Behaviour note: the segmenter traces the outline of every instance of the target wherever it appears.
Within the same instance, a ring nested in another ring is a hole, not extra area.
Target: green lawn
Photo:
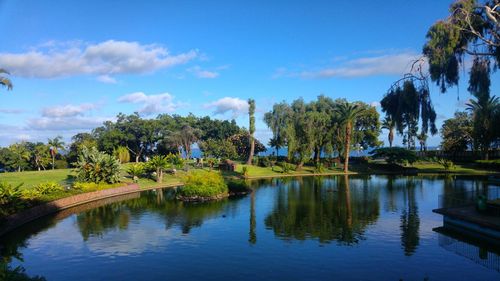
[[[247,167],[248,171],[248,177],[271,177],[276,176],[274,177],[293,175],[312,175],[316,173],[314,167],[309,166],[305,166],[299,171],[295,171],[294,169],[287,173],[284,173],[282,167],[276,166],[273,168],[269,167],[265,167],[251,166],[244,164],[237,164],[235,172],[242,176],[243,167]],[[340,168],[332,169],[327,169],[325,168],[322,174],[339,174],[344,172]]]
[[[0,173],[0,182],[6,182],[10,184],[15,185],[23,184],[21,188],[30,188],[40,183],[47,182],[55,182],[59,183],[64,186],[72,185],[75,175],[72,171],[72,169],[55,169],[57,170],[36,171],[16,172],[4,173]]]
[[[443,167],[443,166],[436,163],[417,163],[412,166],[419,170],[419,173],[447,173],[466,174],[477,175],[492,174],[499,173],[499,171],[489,170],[484,169],[477,166],[473,164],[455,164],[454,167],[447,171]]]

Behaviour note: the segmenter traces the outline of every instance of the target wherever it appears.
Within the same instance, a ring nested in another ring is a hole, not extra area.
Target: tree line
[[[114,156],[124,162],[131,160],[138,162],[144,161],[156,155],[181,154],[188,159],[192,158],[192,150],[195,143],[201,148],[205,157],[224,158],[246,160],[250,154],[251,146],[248,140],[250,136],[248,130],[237,125],[235,121],[213,119],[207,116],[203,117],[198,117],[192,114],[186,116],[162,114],[152,119],[144,119],[137,113],[127,115],[121,113],[117,115],[116,121],[107,121],[101,126],[94,129],[88,133],[79,133],[73,136],[69,145],[65,144],[60,136],[50,139],[46,143],[38,142],[19,142],[6,147],[0,148],[0,168],[7,170],[41,170],[57,168],[65,168],[75,163],[84,148],[96,147],[98,150]],[[254,150],[256,154],[265,151],[265,146],[255,138]]]

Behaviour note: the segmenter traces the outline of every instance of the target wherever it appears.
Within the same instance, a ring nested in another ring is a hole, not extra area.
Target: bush
[[[315,173],[324,173],[326,170],[323,164],[321,163],[317,163],[315,166]]]
[[[58,159],[60,160],[56,160],[54,164],[55,165],[55,169],[65,169],[69,167],[69,165],[67,161],[63,159]]]
[[[0,217],[4,217],[13,213],[14,213],[23,208],[24,205],[22,201],[22,193],[20,189],[22,185],[14,186],[5,182],[0,182]]]
[[[198,170],[194,170],[189,172],[184,176],[182,178],[184,185],[178,189],[178,194],[183,197],[196,198],[207,198],[219,196],[228,194],[228,187],[223,178],[221,174],[217,172],[211,172]]]
[[[127,173],[133,178],[134,182],[138,182],[136,181],[144,174],[145,170],[145,168],[143,164],[141,163],[137,163],[130,165],[127,169]]]
[[[272,166],[272,162],[270,158],[268,157],[261,157],[259,162],[259,166],[264,167],[270,167]]]
[[[439,160],[438,158],[436,162],[441,165],[442,165],[445,170],[448,171],[453,168],[455,168],[453,161],[447,159],[441,158]]]
[[[399,164],[406,165],[407,163],[412,164],[414,163],[419,159],[414,151],[399,147],[393,147],[391,148],[385,147],[383,148],[378,148],[369,153],[375,158],[383,158],[390,164]]]
[[[73,188],[76,189],[84,191],[93,191],[105,189],[107,188],[118,187],[122,185],[121,183],[117,183],[111,184],[104,183],[86,182],[76,182],[73,184]]]
[[[284,174],[285,173],[291,173],[289,172],[293,169],[293,165],[289,163],[285,162],[279,162],[278,165],[279,166],[282,168]]]
[[[243,166],[245,167],[242,167],[242,173],[244,177],[248,177],[249,173],[249,170],[247,166]]]
[[[33,187],[33,191],[34,189],[38,194],[43,195],[45,195],[60,191],[64,191],[64,187],[59,184],[55,182],[44,182],[46,183],[41,183]]]
[[[121,162],[119,163],[126,163],[130,162],[130,154],[127,148],[123,146],[119,146],[113,151],[113,155]]]
[[[111,156],[103,152],[99,152],[95,147],[90,148],[84,147],[81,153],[78,157],[78,161],[75,163],[77,175],[77,179],[82,182],[91,182],[98,183],[102,182],[111,183],[115,183],[119,181],[120,171],[120,164],[118,160]]]

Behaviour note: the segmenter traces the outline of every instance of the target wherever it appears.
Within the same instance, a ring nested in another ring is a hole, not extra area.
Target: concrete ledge
[[[0,229],[0,236],[1,236],[24,224],[53,213],[87,203],[112,197],[134,193],[138,193],[145,190],[158,189],[177,186],[178,184],[142,189],[136,184],[128,184],[128,185],[120,187],[84,193],[63,198],[40,205],[31,208],[21,212],[8,216]]]

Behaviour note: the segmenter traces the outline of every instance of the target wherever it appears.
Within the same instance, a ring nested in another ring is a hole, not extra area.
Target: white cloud
[[[118,81],[114,78],[108,75],[101,75],[97,77],[96,80],[103,83],[112,84],[116,84],[117,82]]]
[[[214,108],[214,115],[223,115],[231,111],[233,119],[240,115],[248,113],[248,102],[239,98],[225,97],[218,100],[204,105],[205,108]]]
[[[414,61],[421,57],[421,55],[411,52],[406,51],[406,52],[395,54],[390,54],[368,57],[363,57],[344,61],[334,66],[322,67],[311,70],[295,71],[291,71],[285,68],[278,68],[273,76],[274,78],[285,77],[297,77],[305,79],[316,79],[338,77],[346,77],[350,78],[355,77],[362,77],[382,75],[401,75],[410,71],[412,61]]]
[[[219,73],[215,71],[212,71],[204,70],[200,67],[199,66],[195,66],[188,69],[186,70],[194,75],[199,78],[206,78],[211,79],[215,78],[219,76]]]
[[[142,104],[142,107],[137,112],[142,113],[148,115],[155,113],[170,113],[175,111],[181,104],[174,102],[174,96],[168,93],[164,93],[155,95],[147,95],[142,92],[136,92],[129,94],[123,96],[118,99],[119,102],[128,103]]]
[[[59,106],[47,107],[42,109],[42,116],[45,117],[53,118],[68,117],[81,116],[88,112],[88,111],[92,110],[96,108],[96,104],[87,103],[83,103],[85,104],[75,105],[71,105],[71,104]]]
[[[380,102],[376,101],[373,101],[369,104],[373,107],[379,107],[381,105]]]
[[[0,113],[9,114],[19,114],[25,112],[24,110],[20,109],[14,109],[4,108],[0,108]]]
[[[95,44],[77,42],[57,44],[53,43],[37,47],[25,53],[0,53],[0,65],[10,71],[13,75],[32,78],[53,78],[80,75],[99,75],[100,79],[109,82],[113,79],[110,75],[121,74],[135,74],[150,73],[160,69],[186,63],[196,58],[198,54],[197,50],[191,50],[184,53],[173,55],[164,47],[156,44],[145,45],[135,42],[109,40]]]
[[[112,118],[88,116],[80,117],[82,116],[72,116],[70,117],[45,117],[29,119],[27,123],[29,129],[38,131],[41,130],[57,131],[74,130],[87,130],[95,128],[103,124],[103,122],[114,119]]]

